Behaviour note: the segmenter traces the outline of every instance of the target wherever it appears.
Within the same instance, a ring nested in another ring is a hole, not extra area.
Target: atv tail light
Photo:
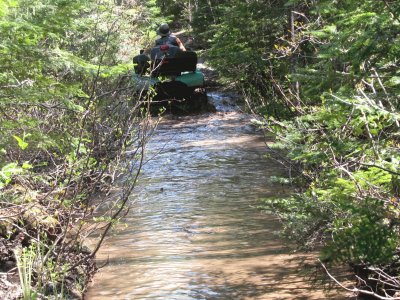
[[[161,45],[160,48],[161,51],[168,51],[169,49],[169,45]]]

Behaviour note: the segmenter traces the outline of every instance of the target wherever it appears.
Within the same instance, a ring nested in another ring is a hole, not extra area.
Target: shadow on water
[[[278,282],[282,283],[284,280],[284,276],[289,270],[285,269],[283,273],[275,269],[263,270],[263,273],[275,274],[274,278],[266,278],[265,282],[261,284],[254,283],[251,279],[249,280],[244,279],[239,282],[235,281],[229,281],[229,276],[232,275],[221,272],[210,273],[206,276],[203,274],[196,274],[196,279],[190,282],[190,284],[197,287],[197,289],[188,295],[194,299],[276,299],[294,299],[298,300],[309,299],[309,295],[313,293],[313,290],[306,281],[288,282],[288,284],[302,284],[304,287],[285,287],[286,296],[284,293],[277,294],[276,291],[280,287],[274,282]],[[221,283],[216,285],[212,278],[226,278],[220,282]],[[296,272],[296,268],[291,271]],[[268,294],[268,298],[264,296]],[[210,291],[210,286],[213,287]]]
[[[259,211],[257,207],[260,198],[287,193],[283,187],[270,183],[269,178],[282,172],[279,166],[264,158],[265,150],[264,140],[250,124],[248,116],[237,111],[227,95],[212,94],[214,106],[221,107],[217,113],[194,116],[169,117],[162,122],[148,147],[147,160],[142,175],[131,201],[130,214],[125,218],[126,228],[116,232],[109,238],[98,256],[99,265],[109,262],[95,277],[94,282],[87,295],[87,299],[241,299],[327,299],[321,290],[314,290],[306,278],[299,274],[301,257],[292,255],[286,245],[277,236],[279,225],[276,219]]]

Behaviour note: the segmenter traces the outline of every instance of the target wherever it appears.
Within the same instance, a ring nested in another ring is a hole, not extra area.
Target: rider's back
[[[177,42],[177,37],[173,35],[167,35],[169,36],[164,36],[156,40],[156,46],[167,45],[169,45],[179,47],[178,40]]]

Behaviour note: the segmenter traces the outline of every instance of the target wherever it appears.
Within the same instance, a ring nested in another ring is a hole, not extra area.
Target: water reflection
[[[128,227],[109,239],[99,255],[99,265],[109,259],[109,265],[95,277],[94,283],[87,296],[91,299],[326,299],[320,291],[313,291],[304,279],[297,275],[298,264],[275,234],[279,224],[270,216],[263,215],[256,207],[258,198],[286,192],[279,186],[272,186],[269,182],[269,176],[279,174],[279,167],[264,158],[264,141],[248,124],[247,116],[233,111],[211,115],[178,118],[165,120],[159,128],[149,147],[148,157],[153,157],[145,166],[137,189],[131,200],[132,208],[126,220]]]

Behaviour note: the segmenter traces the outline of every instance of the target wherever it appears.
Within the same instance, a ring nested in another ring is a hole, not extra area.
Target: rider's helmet
[[[164,23],[160,25],[158,31],[158,35],[159,33],[162,37],[167,36],[170,34],[170,30],[168,24]]]

